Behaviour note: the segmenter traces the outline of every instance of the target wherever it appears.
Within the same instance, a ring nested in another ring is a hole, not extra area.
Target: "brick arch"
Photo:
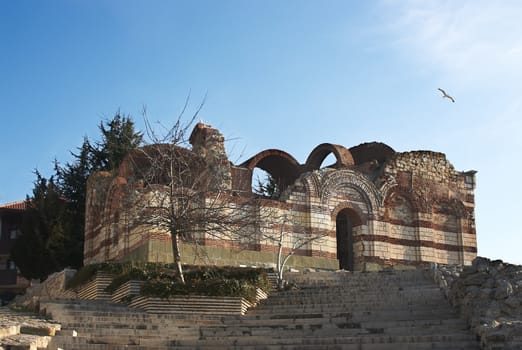
[[[367,215],[364,214],[359,207],[355,206],[349,202],[344,202],[339,204],[331,211],[331,215],[330,215],[332,222],[336,222],[335,221],[338,215],[342,211],[347,211],[351,221],[353,222],[354,226],[366,225],[368,220]]]
[[[333,193],[346,187],[351,188],[359,193],[365,204],[370,215],[374,215],[379,209],[381,201],[380,194],[374,184],[367,178],[363,175],[350,169],[343,169],[339,170],[329,169],[323,169],[323,177],[320,184],[319,193],[321,201],[325,203],[328,203]]]
[[[352,155],[348,149],[343,146],[334,144],[327,143],[323,143],[314,148],[308,157],[305,164],[308,171],[321,169],[320,167],[325,158],[331,153],[333,153],[337,160],[336,165],[337,168],[351,166],[355,164]]]
[[[257,154],[241,164],[240,167],[248,168],[251,171],[257,167],[267,172],[285,188],[296,180],[300,173],[300,166],[296,159],[288,153],[284,151],[276,149],[268,149]],[[252,176],[252,171],[250,176]]]

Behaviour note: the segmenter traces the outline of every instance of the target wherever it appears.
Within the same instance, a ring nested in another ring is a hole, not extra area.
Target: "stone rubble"
[[[0,307],[0,349],[33,350],[47,348],[51,338],[61,329],[61,325],[55,322],[38,315],[31,313],[13,310],[7,307]]]
[[[522,266],[509,264],[499,260],[492,260],[478,256],[469,267],[456,266],[433,266],[431,273],[432,277],[442,290],[452,305],[459,308],[461,315],[480,338],[482,349],[488,350],[499,349],[522,349]]]

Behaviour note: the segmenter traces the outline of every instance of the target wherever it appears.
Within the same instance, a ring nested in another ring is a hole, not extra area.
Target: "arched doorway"
[[[353,250],[354,242],[353,232],[354,222],[354,213],[347,209],[343,209],[336,215],[336,231],[337,253],[337,258],[339,261],[339,269],[354,271],[354,248]]]

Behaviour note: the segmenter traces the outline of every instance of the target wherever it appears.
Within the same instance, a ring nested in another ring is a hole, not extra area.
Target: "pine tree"
[[[102,141],[93,144],[86,136],[77,153],[72,153],[73,161],[62,165],[56,160],[54,166],[55,174],[48,179],[42,177],[38,171],[34,172],[37,177],[32,196],[27,198],[29,208],[26,213],[25,224],[12,252],[12,258],[20,269],[23,276],[30,278],[44,278],[49,274],[67,267],[77,268],[82,266],[85,217],[86,186],[89,176],[100,170],[115,171],[123,158],[129,151],[139,146],[142,140],[142,134],[134,130],[134,123],[130,117],[122,116],[119,111],[112,120],[99,123]]]

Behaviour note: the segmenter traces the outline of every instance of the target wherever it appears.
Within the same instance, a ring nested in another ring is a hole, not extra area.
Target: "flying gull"
[[[450,100],[454,103],[455,102],[454,98],[446,93],[443,89],[439,88],[438,89],[443,95],[442,97],[444,98],[448,98]]]

